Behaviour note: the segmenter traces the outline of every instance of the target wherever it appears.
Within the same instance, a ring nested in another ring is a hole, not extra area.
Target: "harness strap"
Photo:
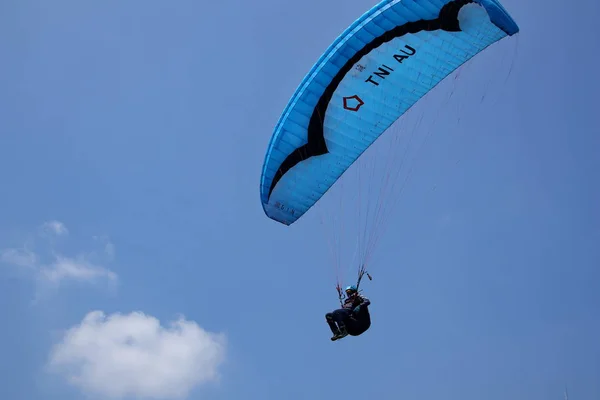
[[[372,281],[372,278],[369,273],[365,270],[365,266],[363,264],[359,270],[358,280],[356,285],[357,289],[357,291],[359,287],[363,277],[366,274],[369,280]]]
[[[340,305],[343,306],[343,292],[341,287],[339,283],[337,283],[336,288],[338,293],[338,297],[340,302]]]

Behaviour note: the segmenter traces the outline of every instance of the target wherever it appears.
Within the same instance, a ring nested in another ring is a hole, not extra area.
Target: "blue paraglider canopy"
[[[297,89],[279,119],[267,150],[261,177],[260,192],[263,209],[269,218],[287,225],[291,224],[306,213],[367,148],[395,121],[454,70],[492,44],[507,36],[516,34],[519,28],[497,0],[384,0],[374,7],[343,32],[319,59]]]

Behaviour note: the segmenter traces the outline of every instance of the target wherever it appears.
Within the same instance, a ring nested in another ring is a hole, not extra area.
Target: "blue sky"
[[[596,2],[502,1],[521,28],[521,34],[487,50],[424,102],[421,139],[432,130],[379,247],[373,281],[363,287],[372,301],[373,328],[364,336],[331,343],[323,314],[337,304],[328,252],[315,214],[288,228],[267,219],[260,206],[258,187],[264,153],[277,118],[306,72],[338,34],[375,3],[362,1],[246,2],[95,2],[19,0],[0,4],[0,179],[3,189],[0,198],[0,310],[5,319],[0,334],[1,399],[75,399],[133,393],[143,398],[234,399],[326,399],[352,394],[358,398],[432,400],[560,399],[566,384],[572,400],[600,398],[600,247],[600,167],[597,107],[598,36],[594,30],[600,7]],[[123,344],[132,333],[148,340],[125,351]],[[169,325],[180,318],[184,320],[179,330]],[[447,108],[438,108],[454,92]]]

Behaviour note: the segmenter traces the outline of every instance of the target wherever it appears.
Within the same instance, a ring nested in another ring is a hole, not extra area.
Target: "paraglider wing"
[[[287,225],[293,223],[312,207],[365,150],[393,123],[421,98],[454,70],[490,45],[509,35],[517,34],[519,28],[497,0],[384,0],[361,17],[340,36],[335,41],[316,63],[295,92],[277,123],[266,154],[261,177],[261,200],[266,216]]]

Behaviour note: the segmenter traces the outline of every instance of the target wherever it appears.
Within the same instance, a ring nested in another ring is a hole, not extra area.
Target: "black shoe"
[[[348,335],[348,334],[345,328],[342,328],[330,338],[332,339],[330,340],[335,341],[341,339]]]

